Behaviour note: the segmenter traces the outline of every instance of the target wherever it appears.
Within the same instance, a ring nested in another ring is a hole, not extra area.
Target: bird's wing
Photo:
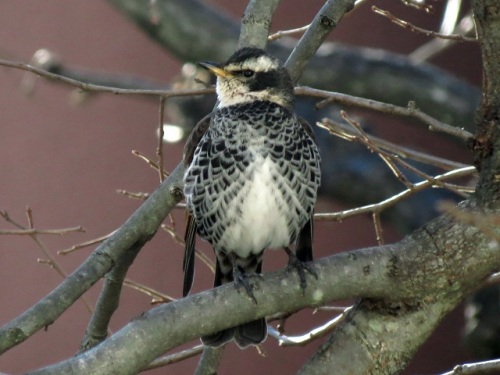
[[[194,278],[195,247],[196,233],[197,226],[194,217],[188,213],[185,237],[185,250],[183,264],[184,277],[183,290],[183,296],[186,296],[189,292],[192,286]],[[198,144],[210,125],[211,115],[209,114],[199,121],[191,133],[185,145],[183,156],[183,160],[186,167],[190,165],[193,159],[194,152]]]
[[[209,114],[200,120],[192,131],[186,142],[184,149],[183,155],[183,159],[185,166],[189,166],[192,162],[195,150],[197,146],[201,139],[208,129],[210,125],[211,121],[211,114]]]
[[[191,289],[193,283],[194,277],[195,250],[196,230],[196,223],[193,216],[190,214],[188,214],[186,230],[185,237],[185,250],[183,264],[184,277],[183,290],[183,298],[187,295]]]
[[[304,262],[308,262],[313,260],[313,244],[312,240],[313,226],[313,213],[310,218],[305,225],[301,230],[298,237],[296,248],[296,256],[300,261]]]
[[[311,126],[306,119],[300,116],[298,116],[298,118],[299,122],[302,127],[315,143],[317,143],[315,135]]]

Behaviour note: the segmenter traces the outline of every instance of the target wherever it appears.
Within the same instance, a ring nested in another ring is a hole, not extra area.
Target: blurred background
[[[57,255],[58,251],[112,232],[130,216],[141,202],[117,193],[117,188],[135,192],[152,192],[159,184],[158,173],[131,152],[136,150],[154,159],[158,141],[159,99],[107,94],[90,95],[83,102],[72,87],[54,83],[22,71],[0,66],[0,209],[20,224],[27,226],[26,207],[31,207],[35,227],[41,229],[65,228],[82,225],[86,233],[72,233],[61,236],[39,236],[46,249],[66,272],[71,273],[96,246],[87,247],[64,256]],[[179,76],[183,63],[148,37],[136,26],[104,0],[88,0],[84,2],[13,0],[0,2],[0,59],[29,62],[37,50],[45,48],[59,55],[65,65],[94,72],[126,74],[167,87]],[[42,298],[63,280],[52,267],[42,262],[48,258],[29,236],[0,236],[0,324],[6,323]],[[376,4],[421,27],[433,30],[440,28],[442,2],[434,2],[435,11],[432,15],[402,5],[397,1],[372,1],[365,4],[344,18],[328,40],[360,46],[367,46],[407,54],[431,39],[424,35],[401,29],[370,10],[371,5]],[[0,357],[0,372],[19,374],[75,355],[90,315],[83,302],[78,301],[53,324]],[[144,248],[130,270],[129,278],[176,298],[181,297],[183,248],[162,230]],[[275,339],[269,338],[263,346],[264,357],[253,349],[241,351],[232,344],[226,349],[219,374],[294,373],[323,340],[299,348],[279,348]],[[460,307],[447,318],[411,362],[406,374],[429,374],[442,372],[471,358],[461,343],[464,308]],[[317,258],[340,252],[377,244],[371,217],[354,217],[341,223],[318,222],[316,226],[315,254]],[[467,163],[471,163],[471,156],[464,145],[426,132],[424,127],[404,127],[373,115],[369,118],[375,134],[423,151],[439,151],[440,156]],[[481,72],[479,47],[472,43],[458,43],[429,61],[474,86],[480,86]],[[308,24],[322,5],[322,1],[287,0],[282,3],[273,21],[273,32]],[[114,316],[110,327],[114,332],[151,306],[151,297],[125,287],[119,309]],[[291,334],[303,332],[332,317],[330,312],[313,312],[307,309],[291,319],[287,326]],[[146,373],[151,374],[192,374],[197,362],[197,357]],[[181,159],[183,142],[164,144],[164,168],[171,171]],[[247,1],[214,0],[210,3],[239,20],[246,6]],[[356,206],[351,203],[322,196],[316,212],[337,211]],[[193,292],[211,288],[213,276],[199,261]],[[266,252],[264,270],[280,269],[286,264],[286,256],[280,252]],[[398,241],[404,234],[391,220],[383,223],[385,242]],[[183,237],[184,213],[179,209],[174,215],[177,231]],[[102,286],[99,282],[84,297],[93,306]],[[21,88],[27,81],[35,86],[28,96]],[[212,256],[212,250],[199,240],[200,247]],[[0,219],[0,228],[14,228]],[[350,301],[335,303],[345,307]],[[200,24],[200,33],[207,33]]]

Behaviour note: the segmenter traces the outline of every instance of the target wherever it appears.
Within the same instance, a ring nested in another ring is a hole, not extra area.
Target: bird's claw
[[[233,271],[233,277],[235,286],[238,292],[240,291],[240,287],[243,286],[248,296],[252,299],[255,304],[257,304],[257,301],[254,295],[252,285],[249,279],[253,276],[258,274],[253,274],[249,275],[243,272],[237,267],[235,267]]]
[[[307,285],[306,272],[318,279],[318,276],[314,269],[307,263],[301,261],[292,253],[287,255],[289,255],[288,267],[289,271],[291,269],[295,269],[299,276],[300,282],[300,286],[304,295]]]

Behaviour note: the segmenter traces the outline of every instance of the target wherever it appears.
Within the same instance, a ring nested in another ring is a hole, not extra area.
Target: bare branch
[[[156,153],[158,157],[158,171],[160,179],[160,182],[163,182],[165,175],[163,165],[163,151],[164,129],[164,113],[166,97],[162,96],[160,97],[159,110],[158,139],[158,144]]]
[[[85,91],[92,92],[109,93],[117,95],[141,95],[164,96],[165,98],[181,96],[203,95],[206,94],[213,93],[214,89],[200,89],[178,90],[160,90],[138,89],[129,89],[117,88],[106,86],[96,85],[77,80],[49,72],[43,69],[37,68],[25,63],[11,61],[0,59],[0,66],[4,66],[30,72],[48,79],[58,81],[78,88]]]
[[[171,302],[177,299],[173,297],[160,292],[150,287],[136,282],[129,279],[124,279],[123,284],[124,285],[130,288],[138,291],[147,295],[152,298],[152,304],[163,303]]]
[[[61,250],[56,253],[59,255],[65,255],[76,250],[78,250],[82,248],[90,246],[95,245],[102,242],[111,236],[116,232],[114,231],[110,233],[100,237],[87,241],[81,243],[73,246],[67,249]]]
[[[170,303],[161,305],[137,318],[100,345],[80,355],[49,367],[32,372],[32,375],[92,372],[97,375],[110,373],[133,374],[165,351],[196,338],[260,317],[271,315],[277,312],[292,312],[306,306],[318,306],[332,300],[350,298],[362,295],[368,298],[350,312],[344,324],[336,330],[349,350],[356,346],[357,350],[335,358],[359,369],[369,369],[380,361],[356,361],[351,357],[359,352],[359,346],[369,345],[374,340],[380,342],[388,327],[398,327],[398,335],[391,334],[392,340],[383,341],[388,346],[377,351],[383,360],[390,354],[393,361],[401,360],[400,355],[407,359],[428,336],[445,313],[449,311],[482,280],[500,267],[498,251],[489,247],[489,240],[476,228],[454,222],[451,218],[440,217],[399,243],[334,255],[311,263],[319,279],[309,278],[307,290],[300,289],[297,274],[285,270],[267,273],[252,281],[256,304],[244,294],[237,293],[232,283]],[[345,324],[354,324],[352,319],[356,319],[355,329],[367,339],[359,340]],[[135,355],[131,358],[127,353],[128,346],[133,346]],[[442,246],[449,238],[453,238],[453,246]],[[474,249],[474,257],[462,256]],[[404,321],[403,327],[395,322]],[[405,340],[405,351],[401,350]],[[382,326],[383,330],[373,329]]]
[[[281,0],[251,0],[245,10],[241,24],[240,34],[237,48],[252,46],[263,48],[266,46],[273,16]]]
[[[64,279],[67,277],[67,273],[65,269],[59,264],[55,258],[48,250],[45,245],[38,237],[38,233],[30,233],[28,234],[43,253],[47,259],[37,259],[37,262],[49,265],[53,269]],[[27,229],[19,223],[14,220],[10,217],[6,211],[0,211],[0,216],[6,221],[12,224],[17,227],[21,231],[29,231],[33,230],[33,213],[30,207],[27,206],[26,213],[28,224],[31,229]],[[88,311],[92,314],[93,310],[91,305],[85,297],[83,297],[82,301]]]
[[[445,71],[426,64],[416,64],[406,56],[385,51],[325,42],[322,46],[322,53],[314,56],[301,78],[301,84],[327,90],[335,90],[349,94],[405,106],[409,100],[415,100],[423,111],[441,120],[473,131],[473,116],[480,97],[480,91],[475,87],[453,76]],[[240,24],[236,19],[210,3],[198,0],[173,0],[158,2],[158,10],[162,23],[152,23],[149,2],[132,0],[106,0],[129,18],[148,35],[177,57],[180,61],[199,61],[205,59],[217,61],[224,61],[235,50]],[[267,46],[271,53],[284,60],[289,56],[291,49],[289,41],[284,42],[278,41]],[[380,87],[393,87],[393,90],[380,90]]]
[[[119,305],[120,296],[126,274],[142,247],[143,243],[137,243],[127,249],[127,251],[119,256],[110,271],[106,274],[103,288],[100,294],[93,313],[87,327],[79,349],[79,353],[86,351],[102,342],[106,338],[110,321],[113,314],[117,309]]]
[[[470,38],[466,36],[457,34],[444,34],[433,31],[427,30],[416,26],[391,14],[389,11],[383,10],[375,6],[372,6],[372,10],[377,14],[384,16],[397,25],[414,32],[417,32],[425,35],[443,39],[452,40],[462,42],[478,42],[478,38]]]
[[[166,366],[167,365],[185,360],[186,359],[193,357],[203,352],[204,346],[202,345],[197,345],[192,348],[181,351],[173,354],[158,358],[153,361],[145,368],[142,370],[148,370]]]
[[[412,117],[420,121],[429,126],[430,130],[446,133],[465,140],[472,138],[472,134],[462,129],[450,126],[424,113],[417,108],[415,102],[409,102],[407,107],[402,107],[369,99],[359,98],[344,94],[315,89],[307,87],[298,87],[295,92],[299,95],[305,95],[315,97],[328,98],[316,105],[319,109],[331,103],[338,103],[346,105],[369,109],[389,114],[407,117]]]
[[[491,360],[482,362],[472,363],[460,365],[455,366],[453,370],[442,374],[443,375],[484,375],[496,373],[500,373],[500,359]]]
[[[282,334],[277,330],[270,326],[268,328],[269,335],[277,339],[280,346],[303,346],[318,338],[323,337],[327,334],[331,332],[344,320],[348,312],[354,307],[352,306],[344,309],[341,314],[330,320],[321,326],[315,328],[309,332],[305,334],[298,336],[289,336]]]
[[[224,346],[217,348],[212,348],[205,345],[202,355],[195,371],[193,375],[210,375],[217,374],[217,370],[221,359],[223,354]]]
[[[408,56],[411,60],[417,63],[420,63],[429,59],[456,43],[455,41],[437,38],[436,38],[424,44],[416,49],[410,54]],[[473,19],[472,12],[468,12],[460,21],[453,32],[465,35],[475,35],[475,28]]]
[[[309,27],[296,46],[286,61],[285,66],[289,71],[293,81],[297,82],[309,61],[313,56],[331,31],[336,27],[343,15],[351,10],[354,6],[355,0],[327,0],[315,17]]]
[[[0,235],[39,235],[43,234],[56,235],[63,235],[68,233],[77,232],[85,232],[85,228],[80,226],[68,228],[58,229],[38,229],[34,228],[30,229],[24,229],[14,230],[0,229]]]
[[[274,41],[284,37],[304,32],[312,25],[310,24],[304,26],[297,28],[287,30],[279,31],[273,34],[268,37],[268,41]]]
[[[335,213],[315,213],[315,220],[329,220],[340,221],[353,216],[369,213],[369,214],[378,213],[382,211],[413,194],[429,187],[433,185],[432,181],[427,180],[414,184],[412,188],[405,190],[398,194],[378,203],[371,204],[356,208]],[[466,176],[476,173],[475,167],[470,166],[445,173],[434,177],[434,179],[439,181]]]
[[[366,134],[369,140],[378,147],[404,158],[413,160],[440,168],[445,170],[449,170],[467,167],[468,165],[442,158],[426,153],[417,151],[385,140],[370,134]],[[344,124],[325,118],[319,123],[317,123],[317,126],[324,128],[334,135],[347,140],[352,137],[355,136],[351,128]]]

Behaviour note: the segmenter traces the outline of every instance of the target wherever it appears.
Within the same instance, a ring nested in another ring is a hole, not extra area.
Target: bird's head
[[[256,100],[271,101],[288,108],[293,107],[294,100],[293,85],[292,81],[286,69],[280,64],[279,60],[260,49],[252,47],[247,47],[236,51],[225,63],[201,62],[199,64],[209,70],[217,76],[217,82],[216,89],[219,102],[219,107],[223,107]]]

